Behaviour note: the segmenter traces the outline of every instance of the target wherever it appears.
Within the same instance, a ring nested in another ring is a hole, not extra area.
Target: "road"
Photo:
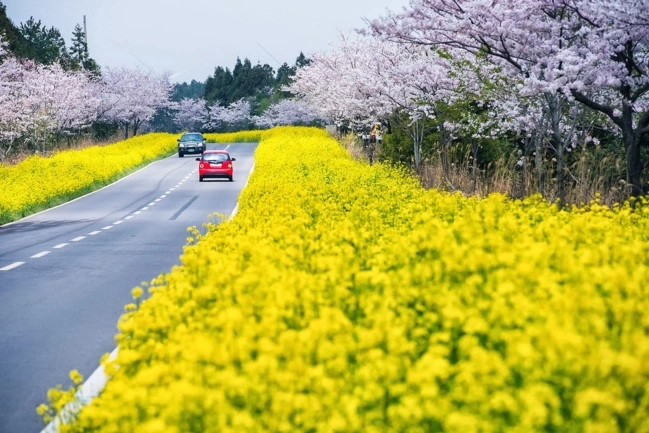
[[[131,302],[131,289],[180,264],[179,258],[189,235],[187,227],[194,225],[200,228],[210,214],[216,212],[230,214],[236,205],[239,194],[246,182],[253,164],[254,144],[211,145],[207,148],[226,149],[236,158],[234,180],[207,180],[199,184],[196,158],[174,156],[157,162],[99,191],[12,224],[0,226],[0,433],[22,433],[39,432],[44,427],[34,408],[46,401],[46,391],[58,384],[69,385],[68,373],[75,368],[86,378],[97,368],[100,357],[115,348],[116,325],[125,304]]]

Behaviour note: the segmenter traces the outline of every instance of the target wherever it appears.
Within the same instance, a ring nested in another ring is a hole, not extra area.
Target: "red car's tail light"
[[[200,163],[199,168],[202,168],[200,169],[204,168],[204,164],[202,163]]]
[[[230,163],[228,163],[227,168],[232,168],[232,164]]]

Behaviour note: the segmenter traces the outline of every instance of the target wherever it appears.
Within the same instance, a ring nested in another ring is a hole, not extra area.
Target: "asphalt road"
[[[253,165],[254,144],[211,145],[207,148],[226,149],[238,160],[234,164],[234,181],[208,180],[199,184],[196,157],[176,155],[157,162],[106,188],[61,206],[8,225],[0,226],[0,433],[22,433],[39,432],[44,427],[34,408],[46,401],[46,391],[58,384],[69,385],[68,372],[77,368],[86,379],[98,366],[100,356],[115,349],[116,325],[125,304],[131,302],[131,289],[181,263],[179,259],[189,234],[186,229],[194,224],[200,228],[212,212],[231,213]]]

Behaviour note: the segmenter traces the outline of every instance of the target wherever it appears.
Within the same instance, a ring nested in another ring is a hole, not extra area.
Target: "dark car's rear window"
[[[225,154],[219,154],[221,153],[217,154],[204,154],[203,156],[203,160],[205,161],[216,162],[220,162],[229,160],[229,155]]]
[[[181,141],[183,142],[188,141],[202,141],[203,139],[202,135],[200,134],[185,134],[181,137]]]

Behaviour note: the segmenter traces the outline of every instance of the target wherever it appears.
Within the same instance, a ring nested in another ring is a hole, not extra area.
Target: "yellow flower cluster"
[[[254,131],[244,131],[229,133],[209,133],[203,134],[207,142],[214,143],[223,143],[246,142],[260,142],[263,131],[256,130]]]
[[[81,412],[77,420],[61,431],[84,432],[437,432],[649,432],[649,206],[610,208],[594,203],[585,208],[560,211],[537,196],[516,202],[498,194],[482,199],[423,190],[411,176],[382,165],[369,166],[352,160],[338,143],[321,130],[306,128],[277,128],[264,133],[256,154],[256,169],[240,198],[238,215],[230,221],[210,224],[208,233],[186,248],[180,266],[152,281],[150,298],[130,308],[120,321],[119,354],[114,364],[106,364],[111,377],[103,393]]]
[[[0,166],[0,225],[82,195],[106,185],[147,163],[174,152],[177,146],[176,135],[156,133],[136,137],[110,145],[89,147],[79,150],[71,150],[59,152],[48,158],[33,156],[14,166]]]

